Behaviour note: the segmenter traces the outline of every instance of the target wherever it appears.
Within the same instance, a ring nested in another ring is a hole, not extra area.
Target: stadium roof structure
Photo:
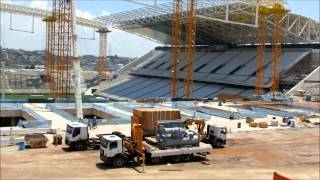
[[[198,0],[197,13],[197,25],[196,44],[200,45],[221,44],[257,44],[257,31],[259,14],[258,11],[259,4],[254,0]],[[102,21],[115,28],[135,34],[155,41],[164,44],[171,44],[171,31],[172,13],[173,7],[172,3],[165,3],[154,6],[150,5],[139,9],[98,17],[97,19]],[[281,21],[282,27],[282,42],[295,44],[300,43],[320,43],[320,24],[312,19],[299,15],[288,12],[283,17]],[[266,16],[266,42],[271,44],[272,40],[274,26],[273,15]],[[186,12],[186,6],[182,6],[182,37],[185,38]],[[182,3],[186,5],[185,0]]]

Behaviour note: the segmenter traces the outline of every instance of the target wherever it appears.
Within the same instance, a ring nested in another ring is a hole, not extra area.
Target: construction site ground
[[[99,150],[93,150],[70,152],[65,145],[55,146],[49,143],[47,148],[37,149],[28,149],[23,152],[11,152],[1,151],[1,179],[105,179],[207,179],[272,179],[273,172],[276,171],[292,179],[319,179],[319,150],[320,145],[319,132],[319,125],[312,128],[294,128],[278,130],[266,130],[246,132],[236,132],[228,134],[228,141],[225,148],[217,149],[213,149],[208,157],[210,161],[210,165],[206,165],[200,162],[200,160],[186,163],[166,163],[159,165],[147,165],[145,168],[146,173],[139,173],[140,167],[129,166],[125,168],[117,169],[107,165],[103,164],[99,157]]]

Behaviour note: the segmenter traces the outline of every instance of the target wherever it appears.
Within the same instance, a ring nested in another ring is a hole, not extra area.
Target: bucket
[[[25,142],[20,142],[18,143],[19,149],[19,151],[24,151],[25,149]]]
[[[310,102],[312,100],[312,96],[310,95],[306,95],[305,100],[306,98],[306,101]]]
[[[177,108],[177,102],[173,101],[172,100],[171,107],[173,108]]]
[[[237,125],[238,128],[241,128],[241,122],[238,122]]]
[[[289,117],[283,117],[283,121],[281,122],[285,123],[289,123],[288,122]]]

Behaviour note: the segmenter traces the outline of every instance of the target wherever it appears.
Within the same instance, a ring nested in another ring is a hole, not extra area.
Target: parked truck
[[[186,137],[189,139],[182,143],[183,137],[177,137],[177,131],[186,131],[179,128],[167,128],[166,132],[162,132],[165,137],[143,137],[143,132],[141,124],[133,124],[132,135],[131,137],[127,137],[121,136],[115,134],[109,135],[105,135],[101,136],[100,159],[106,163],[110,163],[117,167],[121,167],[125,166],[127,162],[135,160],[142,164],[146,161],[150,161],[152,163],[159,163],[164,160],[169,159],[175,162],[184,161],[189,161],[195,154],[202,156],[204,159],[211,149],[210,145],[203,143],[197,140],[197,138],[194,139],[194,133],[190,136]],[[178,143],[177,139],[180,140]],[[185,135],[185,132],[182,133]]]
[[[67,126],[65,137],[65,144],[69,146],[71,150],[85,150],[88,148],[90,148],[99,149],[100,145],[100,141],[99,137],[90,137],[89,135],[88,126],[84,124],[76,122],[71,122],[73,123],[68,123]]]
[[[207,131],[205,132],[204,130],[206,126],[205,120],[200,118],[189,118],[191,119],[187,119],[184,123],[184,127],[188,128],[192,125],[196,125],[197,126],[197,130],[199,134],[201,137],[201,141],[212,145],[212,147],[219,148],[226,144],[227,135],[227,131],[226,127],[222,126],[212,125],[207,124]]]

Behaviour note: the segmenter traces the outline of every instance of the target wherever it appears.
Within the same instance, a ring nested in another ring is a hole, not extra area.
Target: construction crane
[[[171,97],[174,98],[178,96],[178,70],[179,60],[181,41],[181,13],[182,7],[181,0],[173,0],[173,9],[172,28],[172,43],[171,62],[170,80],[171,92]]]
[[[50,94],[54,97],[63,97],[71,93],[72,64],[74,69],[73,75],[75,102],[76,114],[77,118],[81,119],[83,118],[82,105],[81,91],[80,80],[80,60],[77,53],[77,40],[76,27],[75,4],[75,0],[53,0],[53,6],[52,15],[44,18],[43,21],[45,21],[47,25],[46,58],[46,79],[50,81]]]
[[[188,0],[187,3],[187,15],[186,36],[186,62],[185,69],[184,90],[184,97],[192,97],[193,89],[193,79],[194,73],[193,69],[195,52],[195,45],[196,25],[196,16],[197,4],[196,0]]]
[[[50,81],[50,94],[54,97],[63,97],[71,93],[71,82],[72,56],[72,44],[71,40],[73,27],[72,26],[72,1],[66,0],[53,0],[52,13],[51,17],[48,17],[44,19],[49,27],[47,27],[47,41],[48,47],[46,59],[46,72],[49,73],[47,79],[51,80]]]
[[[283,1],[271,1],[269,3],[262,3],[259,5],[258,36],[257,59],[256,82],[256,95],[262,95],[264,91],[263,92],[264,86],[264,71],[265,61],[264,63],[265,55],[265,50],[266,34],[265,30],[266,24],[266,18],[269,14],[273,16],[274,24],[274,31],[272,43],[272,63],[271,86],[271,91],[274,96],[279,90],[279,83],[280,79],[279,72],[280,61],[281,51],[281,24],[280,22],[284,14],[288,12],[283,5]]]
[[[272,93],[274,97],[279,90],[280,82],[280,75],[279,68],[280,64],[281,48],[281,35],[282,37],[281,31],[282,33],[281,24],[281,20],[284,14],[286,14],[288,11],[283,5],[282,3],[274,3],[272,7],[271,11],[274,16],[274,31],[272,45],[272,70],[271,89],[271,93]]]
[[[46,26],[46,34],[45,51],[46,55],[45,56],[45,75],[44,80],[50,83],[50,86],[53,85],[49,82],[51,82],[51,80],[53,69],[51,68],[53,68],[51,56],[52,43],[51,40],[51,27],[54,20],[52,17],[53,16],[45,16],[42,20],[45,22]],[[51,88],[49,89],[55,89],[53,88],[49,87]],[[51,94],[51,91],[50,92]]]
[[[264,76],[265,50],[266,34],[265,30],[266,22],[266,15],[270,14],[270,9],[267,7],[263,5],[260,5],[259,7],[258,32],[258,37],[257,56],[257,60],[256,79],[256,95],[262,95],[264,91],[263,92],[264,86]]]
[[[106,78],[107,74],[106,66],[107,64],[107,56],[106,52],[107,46],[107,33],[112,32],[107,29],[108,28],[103,28],[96,31],[98,32],[100,36],[99,43],[99,54],[98,69],[98,74],[101,79],[102,79]]]

